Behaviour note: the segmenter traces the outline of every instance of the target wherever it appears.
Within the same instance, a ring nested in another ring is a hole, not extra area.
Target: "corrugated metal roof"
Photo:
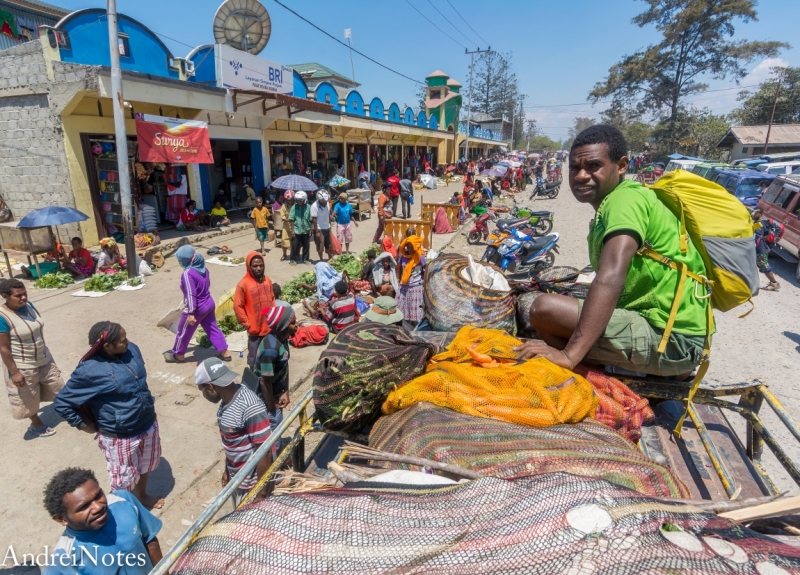
[[[16,5],[24,9],[29,9],[34,11],[41,10],[47,13],[55,16],[62,17],[70,13],[71,11],[39,0],[4,0],[6,1],[3,3]]]
[[[17,29],[21,28],[19,18],[21,18],[30,23],[31,22],[35,25],[36,29],[32,30],[32,35],[35,41],[38,37],[38,27],[42,25],[52,26],[56,24],[60,17],[55,15],[46,14],[32,8],[28,9],[22,8],[25,3],[33,5],[33,0],[26,0],[26,2],[17,2],[13,0],[0,1],[0,9],[14,16]],[[5,34],[0,34],[0,50],[7,49],[18,45],[24,43],[23,41],[9,36]],[[67,10],[62,13],[66,14]]]
[[[312,79],[330,77],[336,77],[351,83],[355,83],[352,79],[329,68],[321,64],[314,62],[310,63],[288,65],[306,79]],[[310,76],[305,76],[310,73]]]
[[[744,145],[764,144],[766,140],[766,135],[769,127],[766,125],[759,125],[755,126],[732,126],[717,146],[724,147],[730,146],[736,141]],[[800,144],[800,124],[777,124],[772,126],[770,133],[770,145],[777,145]]]

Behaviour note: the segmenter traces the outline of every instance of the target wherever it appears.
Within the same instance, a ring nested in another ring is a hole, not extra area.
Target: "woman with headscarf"
[[[319,262],[314,266],[314,270],[316,277],[316,287],[318,300],[320,304],[327,303],[331,298],[334,291],[335,284],[343,279],[342,275],[337,272],[331,265],[326,262]]]
[[[380,296],[382,295],[394,297],[399,289],[397,278],[396,267],[397,264],[395,259],[389,252],[382,252],[375,260],[371,278],[370,279],[374,293]]]
[[[422,238],[416,235],[412,235],[403,240],[398,248],[400,253],[399,266],[399,273],[400,277],[399,288],[396,300],[398,309],[402,312],[406,321],[415,324],[423,318],[423,296],[424,288],[423,284],[426,259],[422,254]]]
[[[382,239],[381,243],[383,251],[391,254],[395,261],[398,259],[398,252],[391,239],[387,236]]]
[[[216,322],[215,311],[215,303],[210,293],[210,272],[206,269],[203,255],[186,245],[179,248],[176,253],[176,257],[179,263],[184,270],[180,279],[180,287],[184,295],[185,307],[180,319],[173,349],[164,353],[165,360],[170,363],[185,363],[185,354],[198,325],[202,326],[213,346],[220,354],[220,358],[224,361],[232,360],[224,335],[219,328]]]
[[[125,268],[127,261],[121,258],[116,240],[112,238],[104,238],[100,240],[101,251],[97,263],[97,273],[115,273],[118,271],[114,266],[121,268]]]
[[[447,213],[444,207],[441,206],[436,209],[434,220],[434,233],[439,234],[445,234],[454,233],[448,219]]]

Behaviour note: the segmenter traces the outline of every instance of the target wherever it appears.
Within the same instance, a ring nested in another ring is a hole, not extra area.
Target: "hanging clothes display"
[[[185,175],[181,175],[179,182],[181,182],[177,185],[173,182],[167,178],[166,184],[168,196],[179,195],[184,195],[184,196],[188,194],[188,186],[187,179]],[[171,167],[166,170],[172,169]]]

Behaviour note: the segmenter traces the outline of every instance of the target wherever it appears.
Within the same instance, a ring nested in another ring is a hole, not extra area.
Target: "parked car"
[[[800,201],[800,174],[791,174],[789,175],[782,175],[775,178],[758,203],[758,207],[763,209],[765,216],[782,223],[785,228],[783,238],[778,242],[781,247],[800,259]],[[800,280],[800,261],[796,271],[796,277]]]
[[[699,160],[678,159],[680,160],[670,160],[664,170],[664,174],[678,169],[682,169],[688,171],[692,171],[692,170],[696,164],[703,163]]]
[[[794,160],[796,161],[778,162],[759,164],[755,169],[759,171],[765,172],[776,175],[782,175],[791,174],[800,167],[800,160]]]
[[[738,198],[745,205],[749,207],[754,207],[758,202],[764,188],[762,182],[769,184],[775,179],[774,175],[765,173],[750,169],[736,169],[712,168],[706,176],[706,179],[716,182]]]
[[[717,162],[710,162],[706,163],[699,163],[694,166],[691,171],[695,174],[705,178],[709,171],[713,168],[731,168],[732,166],[728,164]]]

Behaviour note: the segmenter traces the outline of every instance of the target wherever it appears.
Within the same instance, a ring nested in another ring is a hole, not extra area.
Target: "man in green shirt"
[[[312,222],[310,207],[307,202],[307,194],[302,191],[297,191],[294,197],[294,203],[289,212],[289,219],[293,225],[294,234],[292,241],[290,260],[290,264],[293,265],[309,261],[310,239],[311,222]]]
[[[699,276],[706,276],[705,266],[699,253],[690,241],[685,255],[680,249],[680,222],[649,188],[625,178],[628,162],[626,141],[618,129],[607,125],[595,125],[580,133],[572,146],[569,161],[569,178],[571,190],[578,201],[592,205],[597,213],[590,225],[588,240],[590,261],[596,273],[585,301],[561,295],[543,294],[535,300],[530,313],[530,322],[544,340],[529,342],[516,349],[522,358],[543,357],[570,370],[583,360],[658,376],[686,376],[701,363],[707,331],[707,307],[710,303],[705,286],[691,279],[686,280],[676,318],[662,354],[658,351],[676,294],[680,274],[666,265],[637,253],[645,245],[676,262],[685,264],[688,270]]]

